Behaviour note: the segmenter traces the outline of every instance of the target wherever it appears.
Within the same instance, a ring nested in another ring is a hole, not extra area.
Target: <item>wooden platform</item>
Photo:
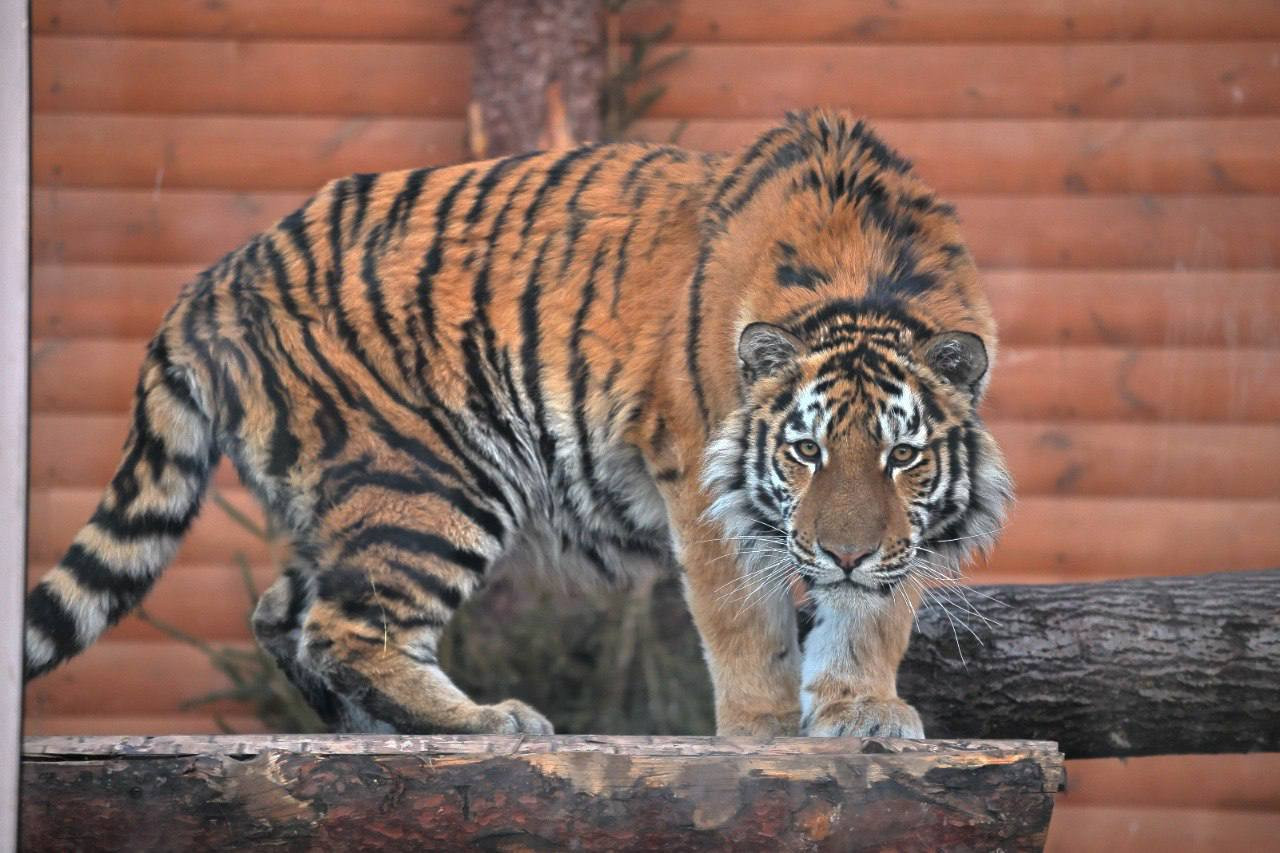
[[[754,740],[721,738],[433,736],[262,736],[202,737],[34,737],[23,745],[22,850],[297,849],[680,850],[1041,849],[1056,793],[1064,787],[1063,758],[1052,741],[911,741],[875,738]]]

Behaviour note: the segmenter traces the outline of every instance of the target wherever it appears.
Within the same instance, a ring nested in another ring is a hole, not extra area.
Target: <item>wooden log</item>
[[[1053,737],[1070,758],[1280,750],[1280,570],[1141,579],[1089,584],[978,587],[964,604],[953,605],[953,621],[937,606],[923,609],[899,678],[900,692],[920,709],[927,732],[936,737]],[[982,611],[991,621],[976,617],[966,606]]]
[[[1109,423],[1034,421],[994,421],[989,423],[1010,465],[1020,496],[1175,497],[1217,499],[1249,498],[1266,499],[1280,495],[1280,466],[1254,465],[1255,459],[1280,459],[1280,424]],[[120,449],[129,428],[128,412],[112,413],[38,413],[31,419],[29,475],[30,488],[71,487],[100,488],[109,481],[120,461]],[[238,488],[239,482],[231,465],[218,467],[213,481],[220,489]]]
[[[984,403],[985,415],[992,420],[1124,420],[1147,422],[1174,420],[1207,422],[1274,423],[1280,416],[1280,361],[1272,349],[1165,347],[1081,347],[1010,347],[1001,350],[990,395]],[[128,411],[136,383],[137,369],[145,351],[145,339],[71,339],[33,340],[31,409],[36,412],[93,413]]]
[[[463,122],[451,118],[183,115],[43,112],[34,117],[33,179],[39,186],[313,191],[328,180],[348,173],[392,170],[466,160]],[[941,193],[1149,193],[1280,192],[1280,165],[1274,155],[1280,119],[1267,118],[899,120],[874,120],[876,131],[915,162],[920,175]],[[723,152],[747,144],[778,121],[776,117],[739,120],[696,119],[681,125],[670,119],[639,120],[628,135],[643,140],[677,139],[684,147]]]
[[[980,267],[1009,269],[1043,268],[1210,269],[1272,269],[1280,255],[1280,197],[1253,194],[1169,196],[981,195],[949,197],[960,213],[963,231]],[[208,264],[298,207],[309,195],[295,192],[246,193],[196,190],[38,189],[32,193],[33,261],[180,263]]]
[[[1199,271],[994,270],[981,274],[999,325],[1001,345],[1078,345],[1209,347],[1280,347],[1280,274],[1277,270]],[[198,272],[198,265],[43,263],[33,269],[32,337],[77,337],[146,338],[152,334],[182,285]]]
[[[848,42],[1158,40],[1264,39],[1280,37],[1280,10],[1269,0],[1233,0],[1228,10],[1219,0],[1125,0],[1084,0],[1011,4],[1006,0],[914,0],[910,3],[886,3],[881,0],[751,0],[685,0],[675,3],[661,1],[630,4],[624,18],[625,31],[651,31],[671,20],[674,41],[766,42]],[[32,27],[37,34],[185,37],[360,39],[464,39],[468,9],[465,0],[363,0],[359,3],[318,4],[308,0],[37,0],[32,5]]]
[[[769,118],[802,105],[845,106],[878,118],[1000,118],[1272,116],[1280,105],[1280,69],[1271,63],[1275,48],[1267,41],[1133,43],[895,44],[694,44],[686,57],[650,81],[669,85],[649,114],[656,118]],[[465,44],[453,42],[355,41],[250,41],[161,38],[35,36],[31,93],[36,111],[300,114],[338,116],[462,117],[466,108],[473,59]]]
[[[1061,756],[1051,742],[900,741],[885,739],[774,739],[602,737],[525,737],[233,736],[152,738],[27,738],[24,749],[21,847],[26,850],[281,849],[440,850],[797,849],[1041,849],[1056,793],[1063,784]]]

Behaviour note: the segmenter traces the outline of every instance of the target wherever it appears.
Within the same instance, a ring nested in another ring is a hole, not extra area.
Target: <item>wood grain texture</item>
[[[910,742],[874,739],[781,739],[770,742],[713,738],[336,737],[304,739],[266,736],[222,738],[119,739],[29,738],[24,747],[23,849],[54,850],[85,845],[133,850],[273,845],[281,849],[558,849],[664,848],[669,849],[847,849],[854,846],[1041,849],[1061,776],[1061,756],[1051,743]]]
[[[1280,424],[1226,424],[1022,421],[998,421],[990,425],[1011,467],[1020,495],[1123,496],[1226,498],[1273,498],[1280,495],[1280,467],[1255,464],[1258,459],[1280,458]],[[100,487],[109,481],[120,459],[119,449],[128,430],[129,415],[122,413],[44,413],[31,419],[30,487]],[[229,465],[218,467],[214,481],[220,489],[235,488],[239,483]]]
[[[969,246],[979,264],[988,268],[1268,269],[1280,258],[1280,197],[1249,195],[1127,196],[1007,196],[953,196]],[[209,190],[37,189],[33,194],[33,261],[209,264],[299,206],[309,195],[291,192],[245,193]]]
[[[1149,271],[1047,270],[985,270],[980,272],[998,321],[1002,345],[1262,347],[1280,348],[1280,272],[1272,270],[1222,271]],[[182,285],[199,271],[199,265],[136,264],[47,262],[33,269],[32,332],[34,337],[145,338],[152,334]]]
[[[984,405],[985,416],[993,420],[1095,420],[1124,419],[1143,422],[1168,420],[1243,423],[1269,423],[1280,417],[1280,361],[1271,349],[1166,347],[1009,347],[1001,352],[989,397]],[[40,338],[32,341],[32,411],[40,413],[96,413],[128,411],[146,340],[83,338]],[[66,377],[77,376],[81,382],[68,384]]]
[[[1053,41],[1159,39],[1199,40],[1280,38],[1280,13],[1269,0],[1233,0],[1233,15],[1222,15],[1219,0],[1128,0],[1120,5],[1109,0],[1073,0],[1009,5],[1005,0],[968,0],[961,6],[950,0],[914,0],[910,3],[887,4],[879,0],[752,0],[751,4],[735,0],[652,0],[634,5],[623,18],[624,32],[648,32],[671,20],[674,41],[779,42]],[[414,39],[460,39],[466,35],[468,3],[463,0],[361,0],[359,5],[344,3],[317,5],[307,0],[50,0],[34,0],[32,26],[37,34],[255,38]]]
[[[771,118],[799,105],[843,106],[880,118],[1002,118],[1252,116],[1274,114],[1280,106],[1280,68],[1271,62],[1277,48],[1270,42],[1155,43],[850,45],[696,44],[658,79],[669,88],[650,113],[654,118]],[[36,35],[31,89],[37,112],[90,111],[200,113],[280,113],[350,116],[378,115],[460,117],[465,107],[471,63],[467,46],[451,42],[421,43],[358,41],[250,41]]]
[[[1005,605],[983,607],[993,621],[966,618],[970,630],[958,629],[939,607],[923,608],[899,677],[899,691],[921,711],[926,731],[935,736],[998,737],[1017,732],[1019,736],[1054,737],[1068,756],[1075,758],[1127,755],[1280,751],[1280,623],[1280,569],[1271,571],[1117,581],[1104,584],[981,587],[976,591]]]
[[[462,121],[450,118],[181,115],[97,113],[40,113],[34,121],[33,175],[37,185],[66,187],[173,188],[313,191],[330,179],[354,172],[383,171],[466,160]],[[873,121],[878,133],[916,163],[919,173],[941,193],[1277,192],[1280,188],[1280,166],[1273,154],[1280,137],[1280,121],[1273,118],[1085,119],[1040,119],[880,120]],[[641,120],[633,129],[633,139],[656,141],[676,138],[681,145],[708,151],[728,151],[746,144],[777,120],[765,119],[726,120],[699,118],[679,126],[675,120]]]

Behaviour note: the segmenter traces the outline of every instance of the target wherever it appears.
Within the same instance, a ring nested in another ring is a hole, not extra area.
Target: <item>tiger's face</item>
[[[745,404],[723,429],[708,453],[707,480],[718,497],[711,510],[730,530],[750,571],[798,576],[819,596],[889,595],[907,577],[952,574],[973,548],[989,545],[1000,525],[1011,490],[1001,454],[973,409],[989,368],[984,347],[977,335],[961,332],[936,333],[919,342],[909,331],[863,315],[841,323],[841,333],[808,342],[778,326],[756,323],[744,329],[740,342]]]

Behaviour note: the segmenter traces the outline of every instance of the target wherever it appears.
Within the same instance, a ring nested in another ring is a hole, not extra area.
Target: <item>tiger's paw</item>
[[[514,699],[510,699],[491,705],[481,707],[474,734],[517,734],[550,735],[554,734],[554,728],[548,719],[528,704]]]
[[[802,733],[807,736],[822,737],[856,736],[861,737],[892,737],[921,739],[925,736],[920,716],[911,705],[897,698],[887,699],[866,697],[834,701],[816,709],[807,716],[802,725]]]

